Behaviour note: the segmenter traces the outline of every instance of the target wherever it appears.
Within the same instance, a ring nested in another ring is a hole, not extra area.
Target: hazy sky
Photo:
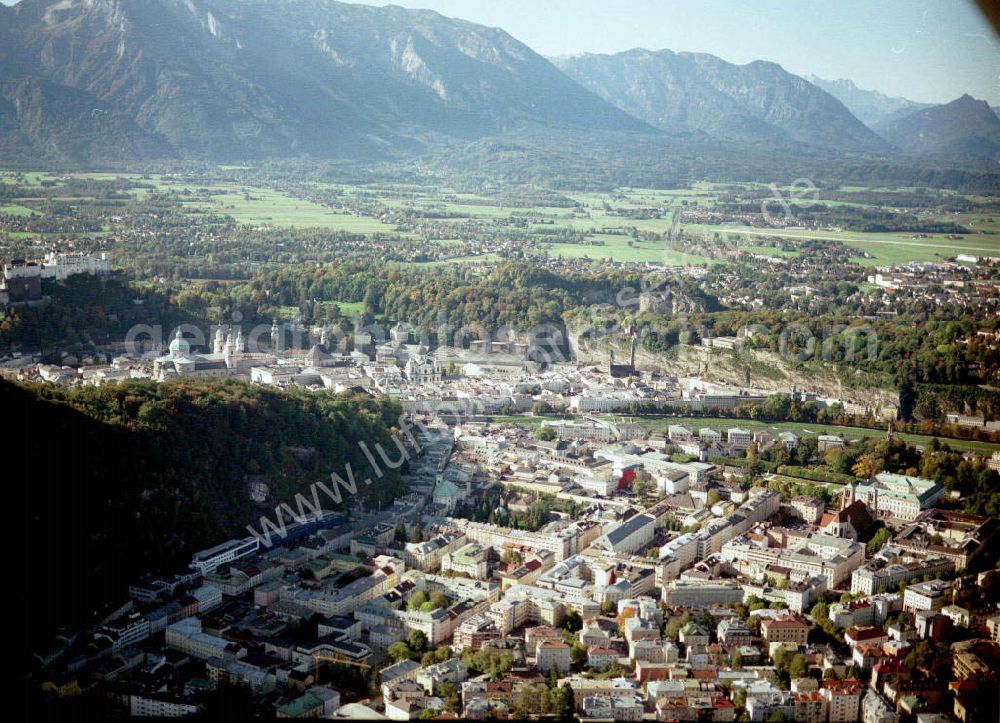
[[[502,28],[537,51],[548,56],[587,52],[612,53],[636,47],[707,52],[739,64],[761,59],[778,62],[789,71],[832,79],[849,78],[861,87],[926,102],[947,102],[965,93],[1000,105],[1000,40],[970,0],[835,0],[826,3],[813,0],[391,0],[365,0],[365,4],[429,8],[447,15]]]
[[[1000,106],[1000,40],[969,0],[687,0],[363,0],[366,4],[429,8],[450,16],[501,27],[545,56],[589,52],[611,53],[637,47],[708,52],[738,64],[758,59],[773,60],[796,74],[814,74],[828,79],[849,78],[862,87],[927,102],[947,102],[966,92]]]

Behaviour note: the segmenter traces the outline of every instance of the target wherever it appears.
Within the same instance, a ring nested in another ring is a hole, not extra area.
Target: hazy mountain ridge
[[[17,6],[0,9],[0,79],[43,79],[91,95],[97,107],[105,103],[119,116],[130,118],[147,133],[162,137],[180,157],[377,155],[415,147],[413,138],[428,132],[475,138],[493,133],[513,123],[530,122],[595,129],[644,130],[648,128],[569,80],[546,60],[502,31],[444,17],[432,12],[351,5],[324,0],[80,0],[25,0]]]
[[[739,67],[711,55],[638,50],[612,55],[583,55],[550,62],[503,31],[428,11],[346,4],[332,0],[23,0],[13,7],[0,6],[0,161],[24,163],[39,162],[95,164],[120,160],[170,158],[216,161],[303,157],[371,160],[450,152],[455,140],[472,142],[535,130],[563,145],[589,144],[596,134],[612,145],[629,134],[652,142],[652,133],[691,143],[683,152],[699,156],[698,142],[733,141],[772,155],[794,156],[809,151],[887,156],[908,143],[874,133],[832,94],[770,62],[756,61]],[[964,164],[986,146],[947,132]],[[836,80],[842,95],[852,88],[870,103],[910,104]],[[882,120],[900,120],[901,107]],[[946,140],[934,154],[948,154]]]
[[[27,162],[36,154],[59,158],[70,158],[93,162],[102,159],[145,159],[171,157],[173,148],[162,136],[145,131],[128,116],[115,112],[111,106],[95,99],[91,94],[44,79],[24,78],[0,83],[0,157]]]
[[[846,151],[883,152],[888,145],[847,110],[840,101],[818,87],[770,62],[756,61],[742,66],[729,63],[713,55],[635,49],[613,55],[586,54],[562,60],[559,65],[569,76],[623,110],[665,130],[697,130],[722,138],[751,141],[785,139]]]
[[[967,94],[949,103],[919,110],[899,118],[890,119],[876,126],[877,133],[895,146],[908,153],[922,155],[965,155],[983,158],[1000,159],[1000,119],[985,101],[975,99]]]
[[[904,116],[914,111],[930,107],[934,104],[916,102],[899,96],[890,96],[878,91],[861,89],[850,79],[826,80],[813,75],[805,75],[806,79],[841,101],[851,113],[870,128],[879,123]]]

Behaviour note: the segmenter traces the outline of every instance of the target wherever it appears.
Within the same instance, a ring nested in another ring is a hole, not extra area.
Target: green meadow
[[[681,425],[693,430],[708,428],[721,432],[724,438],[726,430],[737,427],[753,432],[765,429],[775,434],[787,431],[795,433],[801,437],[813,435],[836,435],[846,439],[860,439],[866,437],[884,437],[886,431],[857,427],[791,422],[769,422],[732,418],[690,417],[630,417],[598,415],[601,420],[618,422],[627,421],[636,423],[648,430],[665,432],[670,425]],[[956,449],[988,454],[1000,449],[1000,444],[938,437],[940,441]],[[539,426],[544,419],[561,419],[557,417],[511,415],[491,417],[492,421],[499,423],[512,423],[530,427]],[[894,433],[894,436],[916,445],[928,445],[934,437],[923,435]]]
[[[1000,231],[963,236],[959,239],[949,239],[943,234],[931,234],[926,237],[915,238],[913,234],[898,233],[868,234],[849,232],[802,231],[786,229],[761,230],[738,227],[695,226],[701,231],[707,233],[717,232],[731,238],[746,239],[752,241],[767,237],[795,240],[818,239],[839,241],[848,246],[864,251],[870,258],[860,256],[853,258],[858,264],[869,266],[904,264],[911,261],[939,261],[946,257],[962,253],[979,256],[1000,256]]]
[[[200,183],[169,175],[142,176],[132,173],[18,173],[0,171],[0,182],[20,182],[28,189],[60,188],[70,179],[112,180],[119,177],[145,185],[130,192],[138,198],[156,192],[175,194],[181,204],[192,211],[228,215],[242,225],[266,227],[313,228],[364,235],[397,234],[446,246],[475,239],[481,229],[511,228],[528,241],[525,245],[559,258],[669,265],[701,265],[719,262],[666,247],[667,242],[649,239],[650,235],[664,236],[671,231],[674,208],[704,209],[713,207],[723,195],[733,193],[733,185],[703,182],[676,189],[622,188],[606,192],[562,192],[575,206],[524,205],[524,198],[510,200],[501,194],[489,195],[443,187],[396,183],[356,184],[322,182],[302,185],[305,192],[317,191],[356,211],[349,214],[279,190],[222,181]],[[937,260],[960,253],[1000,257],[1000,215],[979,211],[936,217],[940,221],[952,221],[974,231],[952,240],[941,234],[924,236],[905,233],[862,233],[683,223],[682,228],[689,237],[711,238],[716,235],[738,241],[748,252],[786,258],[797,257],[798,251],[773,248],[762,243],[764,238],[784,239],[790,242],[818,239],[839,241],[859,251],[854,260],[865,267]],[[395,223],[383,223],[378,217],[388,210],[424,212],[433,231],[399,232]],[[29,216],[46,201],[39,193],[25,193],[23,197],[9,198],[0,213]],[[421,263],[425,268],[447,263],[489,262],[497,257],[485,255]],[[53,200],[84,206],[94,199],[56,193]],[[743,189],[764,189],[762,184],[738,184]],[[24,238],[23,232],[11,232],[8,239]],[[824,205],[841,205],[843,201],[821,200]],[[782,188],[782,194],[793,195],[796,189]],[[843,187],[841,191],[862,191],[867,189]],[[550,197],[540,193],[542,204]],[[991,199],[981,199],[987,207]]]

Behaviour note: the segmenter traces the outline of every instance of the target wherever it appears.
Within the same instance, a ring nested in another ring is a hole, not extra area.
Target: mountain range
[[[97,163],[131,159],[253,160],[288,157],[377,159],[407,156],[432,148],[538,129],[555,138],[706,138],[778,149],[889,156],[899,153],[994,156],[994,136],[979,107],[934,109],[858,88],[848,81],[807,80],[765,61],[736,66],[712,55],[638,50],[611,55],[585,55],[551,62],[501,30],[445,17],[434,12],[314,0],[23,0],[14,6],[0,6],[0,161]],[[933,126],[934,142],[913,141],[912,133],[928,133]],[[929,113],[921,122],[912,112]]]
[[[852,81],[847,79],[827,80],[808,74],[805,79],[829,93],[843,103],[852,114],[868,126],[872,128],[881,123],[897,119],[918,110],[930,107],[934,104],[922,103],[896,96],[889,96],[878,91],[861,89]]]
[[[460,137],[481,137],[521,121],[595,129],[643,131],[649,128],[573,82],[543,58],[501,30],[396,7],[378,8],[319,0],[25,0],[14,7],[0,7],[0,74],[6,106],[0,109],[0,126],[16,127],[24,140],[56,154],[79,150],[77,141],[65,141],[58,129],[67,125],[88,131],[104,122],[114,133],[111,143],[127,145],[134,154],[169,149],[178,157],[219,158],[307,155],[369,155],[410,146],[423,133],[440,133]],[[107,152],[92,138],[93,156]]]
[[[756,61],[740,67],[711,55],[637,49],[613,55],[582,55],[561,61],[560,66],[569,76],[623,110],[663,130],[696,130],[722,138],[751,141],[768,140],[789,140],[840,150],[881,152],[888,150],[887,144],[849,112],[842,103],[820,88],[772,63]]]

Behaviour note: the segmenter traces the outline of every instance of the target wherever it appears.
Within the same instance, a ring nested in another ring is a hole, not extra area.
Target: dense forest
[[[310,318],[308,303],[315,298],[364,303],[368,316],[383,315],[395,320],[434,328],[443,321],[454,326],[478,324],[492,330],[507,325],[523,329],[545,322],[561,322],[564,311],[591,303],[613,302],[617,291],[628,284],[639,286],[639,275],[613,271],[588,274],[556,274],[522,262],[512,261],[501,264],[485,275],[454,267],[445,267],[428,271],[376,268],[352,262],[331,265],[314,271],[289,269],[256,277],[250,286],[259,298],[266,294],[282,305],[297,305]]]
[[[102,604],[122,598],[127,584],[143,571],[172,570],[186,566],[192,552],[234,536],[246,536],[246,526],[317,481],[329,482],[331,472],[343,475],[347,463],[361,480],[371,469],[357,442],[393,448],[390,435],[401,410],[392,401],[372,397],[270,390],[234,381],[187,381],[161,384],[139,383],[68,391],[46,386],[21,387],[0,380],[0,407],[17,425],[3,436],[3,457],[15,464],[9,476],[18,515],[14,537],[23,547],[14,556],[23,567],[23,590],[31,596],[33,617],[26,629],[26,645],[35,630],[76,623]],[[387,502],[403,491],[399,470],[388,470],[344,504]],[[259,507],[248,496],[248,481],[261,480],[271,489],[267,503]]]

